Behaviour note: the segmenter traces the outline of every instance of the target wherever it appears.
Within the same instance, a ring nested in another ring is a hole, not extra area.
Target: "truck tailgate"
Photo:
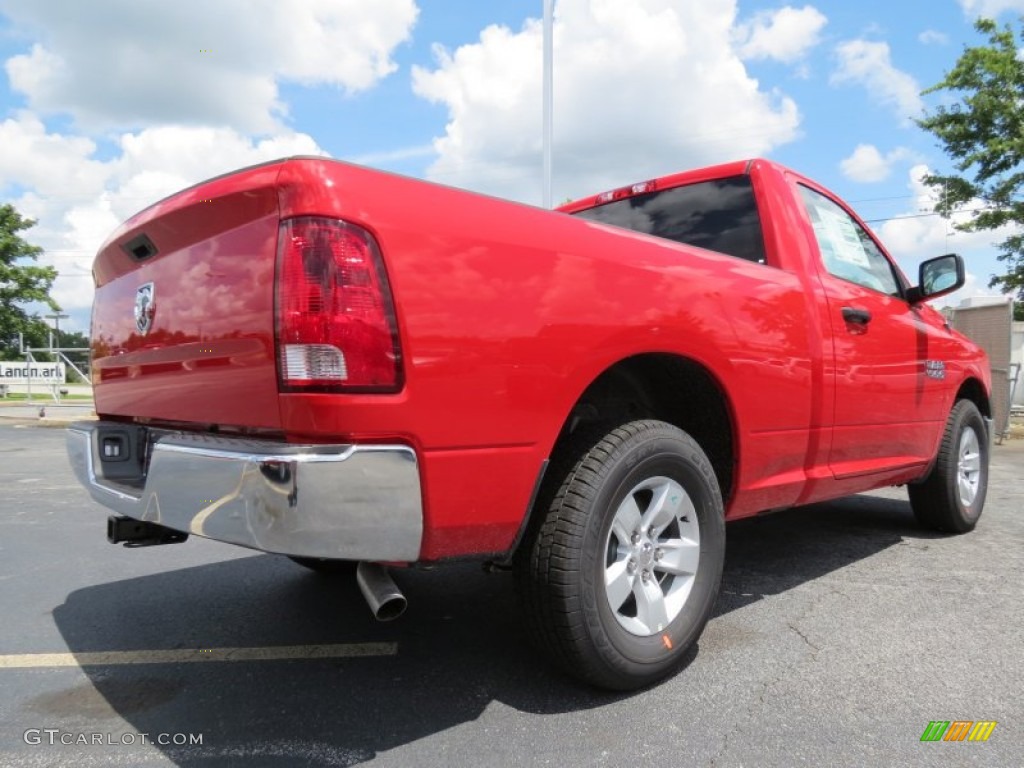
[[[282,162],[278,161],[210,180],[157,203],[123,224],[102,247],[94,265],[96,292],[92,320],[93,379],[97,414],[101,416],[128,416],[138,419],[266,429],[280,429],[274,342],[274,277],[279,211],[276,181]]]

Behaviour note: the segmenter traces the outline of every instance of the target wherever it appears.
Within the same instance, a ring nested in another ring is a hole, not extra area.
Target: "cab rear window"
[[[747,174],[681,186],[634,196],[578,212],[575,216],[700,247],[758,263],[766,263],[762,227],[750,178]]]

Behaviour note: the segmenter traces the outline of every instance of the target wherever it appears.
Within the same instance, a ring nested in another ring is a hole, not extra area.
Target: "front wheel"
[[[960,400],[954,406],[947,422],[934,467],[924,481],[909,486],[909,496],[913,512],[921,524],[940,531],[958,533],[968,532],[975,527],[983,509],[987,488],[989,453],[988,431],[977,406],[969,400]]]
[[[652,684],[677,670],[709,619],[720,584],[725,550],[723,503],[711,464],[697,443],[680,429],[660,421],[634,421],[603,434],[588,433],[572,437],[553,467],[546,493],[539,499],[544,517],[517,557],[516,572],[528,624],[535,642],[567,672],[587,682],[610,689],[629,690]]]

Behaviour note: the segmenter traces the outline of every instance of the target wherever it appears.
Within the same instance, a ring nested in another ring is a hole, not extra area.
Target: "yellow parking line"
[[[397,655],[397,643],[364,643],[240,648],[209,648],[68,653],[11,654],[0,656],[0,669],[20,669],[24,668],[106,666],[170,663],[299,660],[386,656]]]

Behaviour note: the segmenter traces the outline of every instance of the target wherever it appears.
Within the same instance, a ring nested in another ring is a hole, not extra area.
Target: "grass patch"
[[[0,404],[7,402],[24,402],[28,401],[28,397],[27,393],[16,392],[9,393],[4,397],[0,397]],[[61,401],[87,402],[91,402],[94,398],[90,395],[75,393],[61,396]],[[49,392],[44,390],[32,393],[32,402],[45,402],[52,403],[53,399]]]

